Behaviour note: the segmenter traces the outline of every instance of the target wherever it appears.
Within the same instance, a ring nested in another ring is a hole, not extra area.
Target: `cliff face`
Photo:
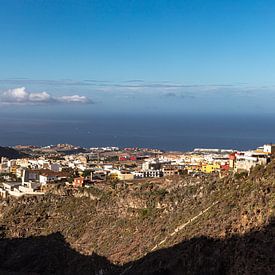
[[[20,264],[15,256],[23,253],[25,245],[32,256],[32,248],[38,256],[43,252],[44,260],[36,263],[38,274],[42,264],[56,272],[63,270],[70,273],[77,271],[68,262],[75,261],[80,271],[101,272],[101,274],[173,274],[268,274],[275,270],[274,259],[275,239],[273,218],[275,209],[275,164],[271,163],[266,167],[256,167],[248,177],[238,175],[226,177],[222,179],[212,176],[201,178],[186,176],[180,178],[162,179],[135,183],[130,185],[123,183],[98,189],[95,187],[76,194],[68,194],[63,190],[38,198],[27,198],[19,200],[2,201],[0,219],[2,239],[0,243],[0,251],[5,257],[0,255],[1,265],[6,270],[32,271],[33,267],[26,268],[28,257]],[[66,248],[63,252],[52,252],[60,255],[61,269],[53,264],[42,246],[58,232]]]

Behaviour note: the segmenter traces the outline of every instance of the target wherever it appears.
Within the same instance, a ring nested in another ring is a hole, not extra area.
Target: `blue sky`
[[[190,112],[218,112],[225,113],[246,112],[250,113],[265,112],[274,112],[275,88],[275,1],[271,0],[223,0],[185,0],[178,1],[174,0],[108,0],[81,1],[73,0],[0,0],[0,109],[11,112],[14,104],[23,110],[48,111],[73,110],[77,112]]]

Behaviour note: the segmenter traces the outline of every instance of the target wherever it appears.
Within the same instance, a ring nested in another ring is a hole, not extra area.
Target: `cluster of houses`
[[[112,181],[131,181],[137,179],[167,177],[186,173],[205,174],[214,173],[225,174],[230,171],[235,172],[250,171],[253,166],[260,165],[266,165],[275,153],[275,144],[266,144],[254,150],[246,151],[242,151],[215,149],[195,149],[191,152],[170,152],[152,151],[141,154],[139,150],[130,148],[124,149],[122,154],[117,148],[110,150],[104,150],[100,149],[100,153],[84,154],[66,155],[58,159],[47,159],[46,156],[33,158],[15,159],[10,160],[5,158],[1,158],[0,167],[0,195],[3,197],[10,195],[18,197],[25,195],[43,195],[48,185],[61,183],[66,186],[78,188],[90,185],[97,182]]]

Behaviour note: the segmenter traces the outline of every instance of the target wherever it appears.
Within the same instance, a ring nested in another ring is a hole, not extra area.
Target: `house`
[[[19,191],[20,191],[25,194],[38,194],[41,188],[41,184],[36,182],[24,182],[23,184],[18,187]]]
[[[2,183],[3,188],[6,190],[12,191],[13,190],[21,185],[21,182],[6,182]]]
[[[119,174],[118,172],[118,180],[122,180],[129,181],[134,179],[134,175],[128,172],[122,171],[121,170]]]
[[[119,161],[126,161],[130,158],[129,157],[128,155],[122,155],[120,156],[119,157]]]
[[[192,173],[196,173],[201,171],[201,165],[197,164],[187,164],[184,169],[186,170],[188,174]]]
[[[129,171],[124,171],[113,169],[108,176],[109,179],[112,180],[123,180],[127,181],[128,180],[132,180],[134,179],[134,175],[133,174],[128,172]]]
[[[133,171],[132,173],[134,176],[134,178],[144,178],[144,172],[140,171]]]
[[[229,155],[229,167],[230,169],[234,169],[235,166],[236,156],[237,153],[235,152],[230,154]]]
[[[24,169],[23,172],[22,178],[22,182],[35,181],[39,181],[39,177],[40,173],[39,170],[34,170]]]
[[[55,172],[57,172],[61,171],[61,166],[59,164],[55,163],[51,163],[49,169]]]
[[[79,178],[75,178],[73,182],[73,186],[77,188],[79,187],[83,187],[84,185],[84,177],[77,177]]]
[[[263,146],[263,150],[265,153],[274,154],[275,154],[275,144],[266,144]]]
[[[231,168],[230,167],[228,163],[226,164],[222,164],[220,168],[221,168],[222,171],[227,171]]]
[[[62,180],[66,180],[70,175],[68,172],[55,172],[50,170],[46,170],[42,171],[41,169],[41,174],[39,176],[39,182],[43,184],[46,184],[50,182],[58,181]]]
[[[40,184],[36,182],[22,182],[24,183],[16,182],[5,182],[7,183],[2,183],[2,187],[0,189],[0,193],[3,198],[7,197],[8,195],[16,197],[20,197],[26,195],[43,195],[44,193],[45,192],[41,192],[41,184]]]
[[[203,164],[201,167],[201,171],[204,173],[212,173],[220,170],[221,167],[220,164],[215,164],[216,163],[212,164]]]
[[[173,165],[164,165],[162,169],[163,173],[163,176],[172,176],[178,174],[179,174],[179,169]]]
[[[108,177],[107,178],[112,181],[118,180],[118,174],[116,173],[112,173],[108,174]]]
[[[234,169],[235,172],[246,171],[250,171],[252,167],[256,166],[257,165],[266,165],[270,160],[270,156],[265,153],[263,153],[255,151],[247,151],[245,152],[241,152],[237,154],[236,155],[236,160],[235,164]]]
[[[143,171],[144,175],[144,178],[150,178],[163,177],[163,171],[161,170],[155,170],[151,169],[149,170]]]
[[[2,187],[0,189],[0,194],[2,198],[6,198],[10,193],[10,195],[14,193],[18,193],[20,192],[16,192],[15,189],[17,189],[21,184],[21,182],[5,182],[7,183],[2,183]]]
[[[9,168],[7,164],[5,163],[1,163],[0,166],[0,173],[9,173]]]
[[[46,184],[51,181],[54,181],[58,179],[58,176],[55,174],[45,174],[47,173],[40,175],[39,178],[39,182],[42,184]]]
[[[90,175],[90,177],[91,181],[96,180],[106,180],[107,176],[107,172],[103,170],[95,170],[97,171],[92,171]]]

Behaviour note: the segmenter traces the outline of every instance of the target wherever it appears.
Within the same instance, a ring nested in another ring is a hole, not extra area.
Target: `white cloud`
[[[28,101],[29,97],[29,93],[27,92],[26,91],[25,87],[23,87],[19,88],[11,89],[3,93],[1,98],[2,100],[0,101],[9,102],[24,102]]]
[[[52,98],[49,94],[45,92],[40,92],[42,93],[30,93],[29,96],[29,100],[32,102],[48,102],[52,100]]]
[[[91,103],[90,99],[84,96],[74,95],[72,96],[63,96],[58,98],[58,101],[65,103],[83,103],[83,104],[87,103]]]
[[[20,87],[18,88],[10,89],[2,93],[0,93],[0,103],[11,104],[34,104],[41,103],[39,104],[46,103],[62,103],[66,104],[75,103],[83,104],[92,103],[92,101],[88,98],[87,97],[78,95],[66,96],[55,97],[46,92],[39,92],[35,93],[27,91],[25,87]]]

